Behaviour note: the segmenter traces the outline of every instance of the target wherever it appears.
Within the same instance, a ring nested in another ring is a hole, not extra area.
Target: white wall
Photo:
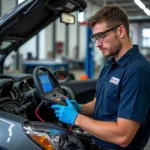
[[[66,44],[65,41],[65,35],[66,29],[65,24],[61,23],[59,17],[56,21],[56,42],[60,42],[64,43],[63,51],[61,55],[61,56],[65,55]],[[56,54],[56,59],[59,55]]]
[[[87,36],[86,38],[87,34],[86,32],[87,30],[87,26],[85,25],[80,25],[80,38],[79,36],[80,40],[80,44],[79,53],[79,58],[83,60],[84,59],[85,59],[86,52],[86,48],[87,42],[86,44]]]
[[[27,59],[27,53],[31,52],[33,57],[34,58],[38,57],[36,55],[36,36],[33,37],[33,38],[28,41],[22,46],[19,48],[20,55],[21,53],[23,55],[23,59]]]
[[[52,29],[53,25],[51,23],[50,25],[46,27],[46,40],[45,38],[46,42],[46,55],[49,51],[52,52],[53,50],[53,40],[52,31],[53,27]]]
[[[39,58],[40,60],[44,60],[47,56],[46,49],[46,31],[44,28],[41,32],[40,30],[39,37],[39,51],[40,49],[39,54]]]
[[[140,31],[139,33],[140,29],[140,25],[136,23],[132,23],[131,25],[130,23],[130,30],[132,35],[131,39],[133,44],[139,44],[140,40]]]
[[[74,58],[76,53],[77,39],[77,18],[76,21],[74,25],[69,25],[69,56],[70,58]],[[71,14],[73,14],[73,15],[77,16],[77,13],[75,12]]]

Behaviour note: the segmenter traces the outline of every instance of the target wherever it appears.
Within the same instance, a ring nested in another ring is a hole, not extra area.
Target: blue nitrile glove
[[[81,112],[82,107],[80,106],[82,105],[78,104],[76,100],[70,100],[71,102],[74,106],[78,112]]]
[[[51,106],[51,109],[52,107],[55,111],[56,117],[60,118],[59,119],[59,121],[60,121],[67,124],[74,125],[74,124],[76,117],[78,114],[77,110],[75,109],[73,105],[68,98],[66,98],[66,102],[68,106],[65,106],[57,104]]]

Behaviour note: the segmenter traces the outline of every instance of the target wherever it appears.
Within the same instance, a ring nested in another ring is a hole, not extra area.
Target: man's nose
[[[95,43],[96,47],[98,47],[102,46],[102,41],[100,40],[96,40],[96,45]]]

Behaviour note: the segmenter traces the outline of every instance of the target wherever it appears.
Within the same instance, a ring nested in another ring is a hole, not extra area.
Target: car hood
[[[12,51],[17,49],[41,30],[58,18],[62,12],[66,12],[69,13],[77,10],[79,11],[83,11],[87,6],[85,0],[27,0],[17,6],[8,12],[2,17],[0,19],[0,55],[6,54],[4,55],[6,55],[10,53]]]

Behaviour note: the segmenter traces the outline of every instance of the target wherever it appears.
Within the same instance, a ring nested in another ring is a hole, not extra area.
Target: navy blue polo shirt
[[[111,121],[116,122],[118,118],[123,118],[136,121],[142,124],[141,126],[132,142],[131,142],[127,148],[132,148],[130,149],[144,147],[148,140],[149,135],[148,130],[150,127],[150,120],[147,116],[149,111],[150,105],[150,64],[139,51],[138,47],[139,46],[135,45],[115,63],[115,58],[111,58],[108,63],[103,69],[100,74],[97,85],[96,90],[96,103],[94,111],[94,115],[93,118],[97,120],[106,121]],[[120,146],[101,140],[95,137],[93,137],[96,144],[106,148],[121,148]]]

